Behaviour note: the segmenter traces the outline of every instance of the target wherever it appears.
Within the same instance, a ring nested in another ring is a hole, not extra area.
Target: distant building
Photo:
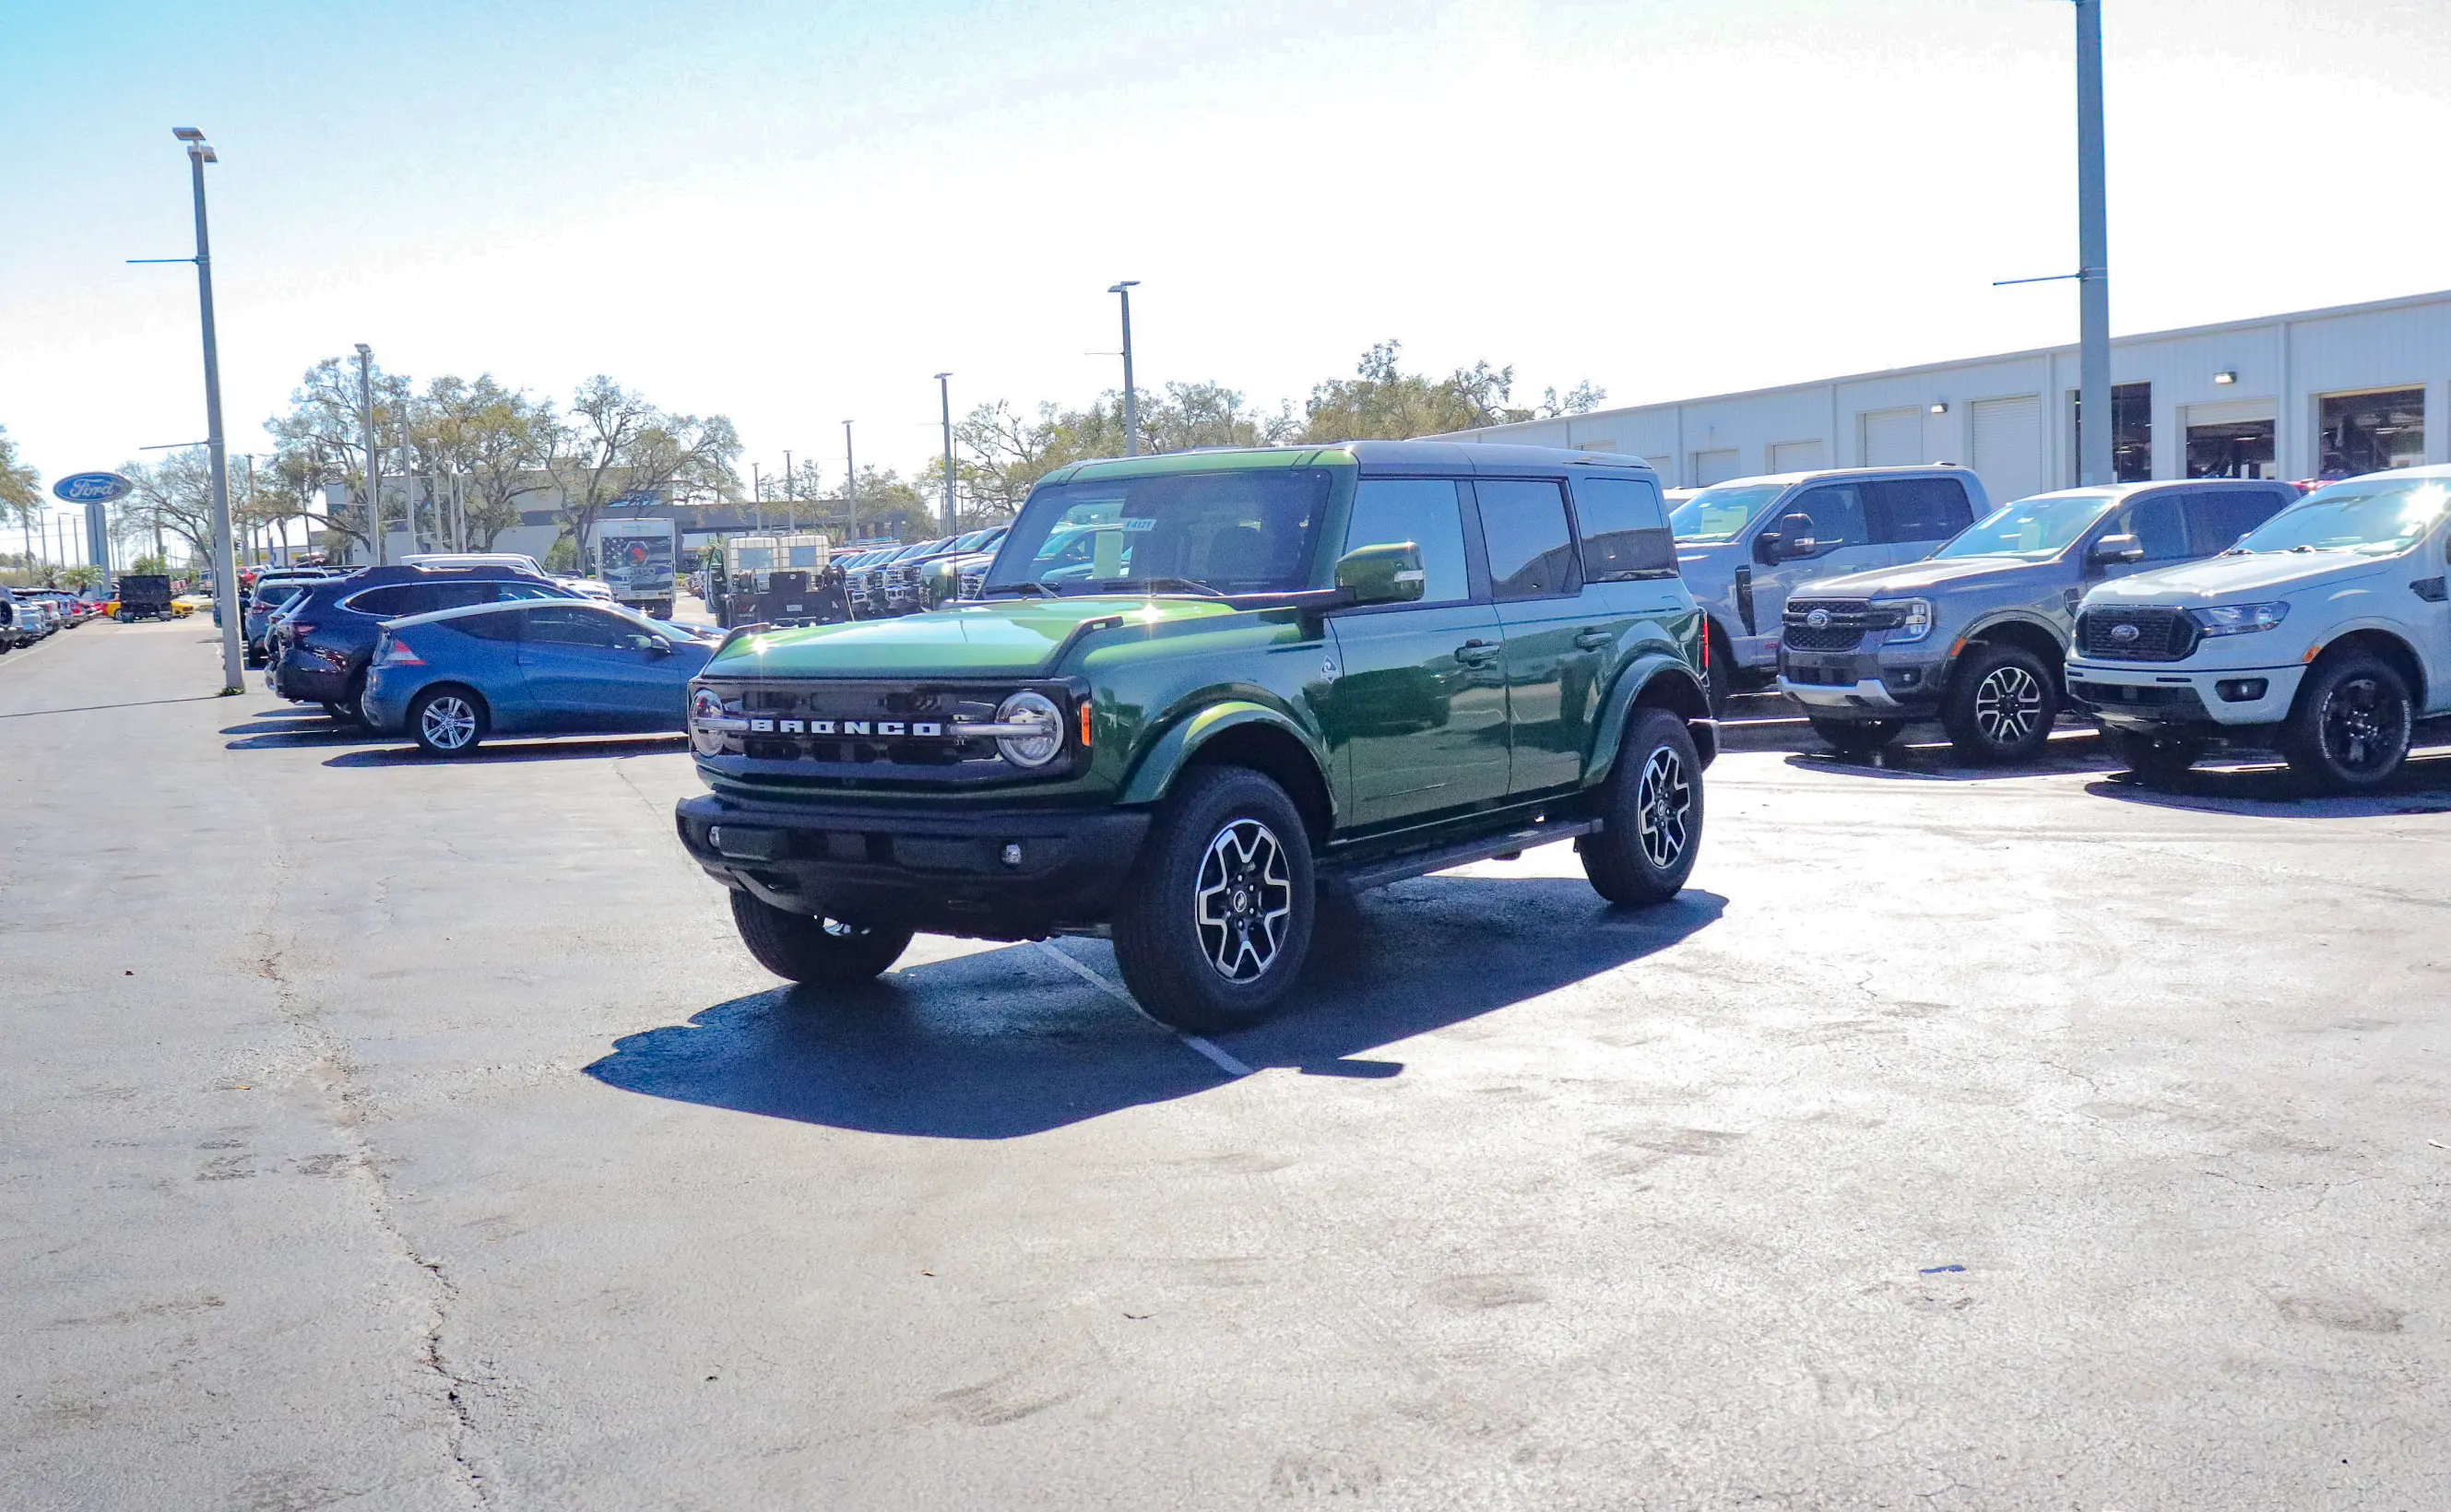
[[[2114,339],[2112,345],[2114,454],[2121,481],[2214,476],[2308,479],[2451,461],[2451,291]],[[1441,440],[1506,442],[1642,455],[1671,486],[1699,486],[1738,477],[1823,467],[1954,461],[1974,467],[1996,501],[2076,484],[2077,345],[2072,344],[1457,432]]]

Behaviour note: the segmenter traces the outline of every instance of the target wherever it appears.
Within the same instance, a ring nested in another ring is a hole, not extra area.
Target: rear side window
[[[1639,479],[1577,478],[1573,489],[1581,535],[1581,562],[1586,582],[1675,575],[1677,566],[1661,497],[1656,483]]]
[[[2131,534],[2138,538],[2146,561],[2187,560],[2191,556],[2186,526],[2176,493],[2161,493],[2136,501],[2117,512],[2104,534]]]
[[[527,642],[571,646],[618,647],[625,645],[637,627],[619,617],[577,604],[565,606],[539,607],[526,611],[522,637]]]
[[[357,613],[382,618],[397,618],[421,613],[442,606],[427,600],[429,585],[419,583],[400,583],[366,590],[351,597],[344,606]]]
[[[524,614],[512,610],[473,615],[455,619],[444,622],[449,629],[476,638],[494,641],[515,641],[521,638],[520,626]]]
[[[1561,483],[1546,480],[1482,480],[1475,483],[1494,598],[1502,600],[1544,598],[1573,593],[1580,586]]]
[[[2226,550],[2274,514],[2292,497],[2277,489],[2242,488],[2199,491],[2186,497],[2183,506],[2195,556],[2211,556]]]
[[[1880,543],[1912,543],[1947,540],[1972,523],[1971,503],[1961,481],[1951,478],[1925,478],[1871,481],[1862,485],[1871,540]]]
[[[1405,479],[1365,479],[1357,484],[1344,548],[1347,552],[1363,546],[1413,542],[1420,548],[1425,577],[1422,603],[1463,601],[1470,594],[1457,482],[1447,480]]]
[[[1796,534],[1813,540],[1820,551],[1866,543],[1869,538],[1861,489],[1856,484],[1836,484],[1811,488],[1776,508],[1780,522],[1792,516],[1803,515],[1810,523],[1810,530],[1799,528]],[[1773,528],[1785,532],[1785,524],[1774,521]]]

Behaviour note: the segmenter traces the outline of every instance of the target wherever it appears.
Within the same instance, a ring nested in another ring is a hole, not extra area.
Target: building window
[[[2424,452],[2424,390],[2418,388],[2322,397],[2319,421],[2320,478],[2334,479],[2422,464]]]
[[[2113,385],[2111,393],[2113,481],[2121,482],[2150,481],[2152,474],[2151,442],[2151,386],[2149,382]],[[2083,407],[2081,391],[2070,390],[2072,453],[2070,477],[2083,478]]]
[[[2212,478],[2269,480],[2277,477],[2275,421],[2265,419],[2231,422],[2189,423],[2186,429],[2186,477]]]

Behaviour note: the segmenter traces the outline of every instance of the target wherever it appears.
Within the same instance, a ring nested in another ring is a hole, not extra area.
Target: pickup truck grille
[[[2176,608],[2141,606],[2089,609],[2079,617],[2075,637],[2080,655],[2096,659],[2166,662],[2186,659],[2196,647],[2197,637],[2193,619]]]
[[[961,574],[960,579],[958,597],[966,600],[975,600],[983,598],[985,569],[973,569]]]
[[[1860,599],[1791,599],[1782,616],[1780,644],[1790,650],[1825,653],[1855,650],[1866,633],[1894,628],[1903,622],[1903,611],[1892,606],[1876,606]],[[1810,622],[1816,614],[1824,620],[1817,626]]]

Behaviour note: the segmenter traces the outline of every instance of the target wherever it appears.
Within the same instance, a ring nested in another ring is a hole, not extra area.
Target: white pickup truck
[[[2406,758],[2416,720],[2451,713],[2451,465],[2372,474],[2329,484],[2283,510],[2218,557],[2107,581],[2085,596],[2065,670],[2070,697],[2101,718],[2116,756],[2147,780],[2169,780],[2217,745],[2277,749],[2308,784],[2330,792],[2368,792],[2388,780]]]

